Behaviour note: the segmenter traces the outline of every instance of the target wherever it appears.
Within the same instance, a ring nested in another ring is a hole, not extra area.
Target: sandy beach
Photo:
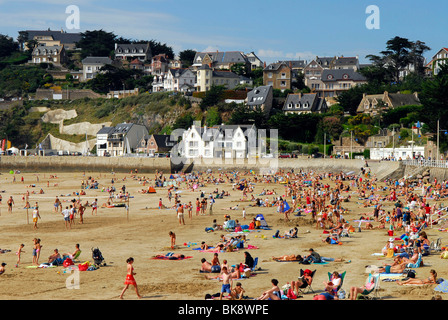
[[[167,199],[167,188],[155,188],[157,193],[143,194],[138,191],[147,189],[151,182],[144,185],[136,178],[144,176],[154,181],[154,174],[142,174],[101,172],[45,173],[15,173],[2,172],[0,176],[0,188],[2,199],[0,215],[0,249],[12,251],[0,254],[0,262],[7,263],[5,273],[0,276],[1,286],[0,299],[9,300],[61,299],[65,300],[103,300],[118,299],[123,288],[126,275],[126,258],[134,257],[135,278],[144,299],[157,300],[190,299],[201,300],[207,293],[214,294],[220,291],[221,285],[219,281],[206,279],[199,271],[203,257],[210,261],[214,253],[195,251],[203,240],[210,245],[216,244],[222,234],[229,235],[227,231],[205,232],[205,227],[211,227],[214,218],[221,225],[226,214],[246,225],[258,214],[263,214],[271,230],[259,230],[245,234],[249,244],[258,248],[218,254],[220,261],[227,259],[230,265],[244,262],[244,251],[259,259],[256,275],[240,281],[248,297],[255,298],[271,287],[270,279],[277,278],[280,287],[298,278],[300,269],[317,269],[312,286],[316,293],[323,291],[328,272],[347,272],[343,286],[347,294],[351,286],[362,286],[368,277],[365,266],[392,263],[392,258],[374,255],[379,253],[390,237],[385,229],[363,230],[358,233],[356,221],[360,216],[374,212],[371,207],[361,209],[356,195],[342,205],[350,211],[344,217],[357,229],[348,237],[341,238],[343,245],[330,245],[322,242],[326,234],[316,228],[309,214],[302,217],[291,216],[291,221],[285,222],[282,215],[277,212],[275,207],[249,207],[250,202],[241,201],[242,191],[233,191],[231,183],[209,184],[194,191],[187,190],[183,182],[178,189],[181,203],[195,202],[202,190],[207,196],[216,189],[228,191],[231,195],[215,201],[212,215],[196,216],[194,207],[192,220],[185,211],[185,225],[179,225],[175,209],[158,209],[159,197],[165,206],[175,205]],[[82,251],[78,261],[92,261],[91,248],[99,247],[107,263],[98,270],[79,272],[79,289],[68,290],[66,283],[69,273],[63,273],[63,267],[49,268],[32,268],[32,238],[40,238],[42,246],[40,262],[47,262],[48,256],[57,248],[60,253],[72,252],[78,242]],[[64,207],[79,198],[72,193],[81,191],[81,181],[93,177],[99,184],[99,188],[85,190],[87,194],[79,197],[83,202],[98,199],[99,206],[97,215],[93,215],[90,206],[85,210],[83,225],[76,219],[72,229],[66,231],[61,213],[54,213],[53,202],[58,195]],[[400,286],[393,282],[381,281],[379,294],[385,300],[429,300],[434,294],[435,285],[413,286]],[[271,261],[273,256],[296,254],[306,255],[311,247],[323,257],[344,258],[344,262],[332,262],[322,265],[301,265],[296,262],[281,262]],[[112,177],[118,190],[124,185],[131,196],[128,213],[124,207],[112,208],[100,207],[108,200],[109,194],[101,189],[110,187]],[[427,278],[431,269],[438,271],[438,277],[448,279],[446,260],[440,259],[437,253],[423,258],[425,266],[416,269],[417,278]],[[33,230],[32,211],[24,209],[25,203],[22,196],[28,191],[31,206],[38,201],[41,218],[37,230]],[[274,189],[279,196],[284,194],[284,185],[257,183],[253,193],[255,197],[264,189]],[[448,243],[448,235],[434,227],[425,229],[430,241],[442,238],[442,246]],[[154,255],[165,254],[169,251],[193,257],[176,261],[151,259]],[[299,230],[297,239],[272,238],[277,229],[282,233],[297,225]],[[25,244],[20,265],[15,267],[17,259],[16,252],[21,243]],[[173,251],[170,247],[169,231],[175,232],[177,246]],[[12,213],[8,212],[6,201],[12,195],[15,202]],[[125,294],[124,299],[138,299],[131,287]],[[382,204],[386,211],[391,210],[394,203],[387,201]],[[308,293],[298,300],[311,300],[314,293]],[[242,220],[242,207],[246,208],[247,220]],[[222,210],[239,204],[239,210]],[[394,237],[400,236],[403,232],[396,231]],[[45,194],[38,194],[41,188]]]

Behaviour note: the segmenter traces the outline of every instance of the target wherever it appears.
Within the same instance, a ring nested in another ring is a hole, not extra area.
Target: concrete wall
[[[5,172],[12,170],[20,170],[24,172],[64,172],[68,171],[79,172],[85,171],[90,172],[129,172],[137,168],[140,173],[151,173],[156,171],[171,172],[205,171],[209,168],[215,172],[219,170],[236,170],[240,171],[253,170],[258,173],[263,169],[275,167],[286,170],[294,169],[297,173],[300,169],[332,172],[336,173],[354,171],[358,173],[365,164],[364,160],[334,159],[262,159],[258,161],[246,159],[235,159],[234,161],[215,159],[211,162],[201,161],[180,163],[182,164],[172,163],[169,158],[118,157],[93,157],[71,156],[49,156],[45,157],[31,156],[27,157],[19,156],[1,156],[0,161],[0,171]],[[387,178],[399,179],[406,176],[421,174],[424,170],[429,170],[431,179],[436,178],[440,180],[448,179],[448,169],[442,168],[429,168],[406,166],[397,161],[368,161],[371,172],[380,180]]]
[[[66,156],[52,156],[42,157],[34,156],[30,157],[14,156],[4,156],[0,158],[0,171],[19,170],[28,172],[43,171],[51,172],[66,171],[106,171],[127,172],[137,169],[141,172],[154,172],[157,170],[167,172],[205,171],[210,168],[214,171],[223,170],[237,170],[242,171],[249,170],[253,170],[258,173],[260,169],[276,167],[287,170],[294,169],[296,172],[301,169],[308,170],[310,169],[318,171],[345,172],[352,171],[359,172],[359,170],[364,164],[363,160],[309,159],[261,159],[259,161],[244,159],[240,159],[229,162],[228,160],[214,159],[214,163],[204,161],[200,162],[171,163],[169,158],[118,157],[98,157]],[[272,160],[275,162],[268,162]]]

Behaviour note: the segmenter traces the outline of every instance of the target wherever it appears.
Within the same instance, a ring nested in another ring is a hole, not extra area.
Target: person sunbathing
[[[296,255],[292,254],[293,255],[285,255],[277,257],[272,257],[273,260],[288,261],[298,261],[298,257],[300,257],[300,255]]]
[[[400,285],[418,285],[431,284],[435,284],[437,280],[437,273],[433,268],[431,271],[430,269],[430,274],[428,278],[426,279],[422,279],[410,278],[404,281],[397,281],[397,284]]]

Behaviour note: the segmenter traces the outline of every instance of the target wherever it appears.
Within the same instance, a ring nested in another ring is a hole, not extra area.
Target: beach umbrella
[[[448,291],[448,280],[444,280],[444,281],[439,284],[439,285],[434,288],[434,291],[445,293],[447,293]]]

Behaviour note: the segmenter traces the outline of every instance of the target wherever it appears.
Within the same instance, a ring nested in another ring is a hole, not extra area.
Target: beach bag
[[[339,299],[345,299],[346,295],[346,292],[342,289],[340,289],[337,294]]]
[[[286,295],[288,299],[294,300],[298,298],[297,297],[293,290],[290,287],[287,292],[287,295]]]
[[[87,271],[87,268],[88,270],[90,264],[89,263],[88,261],[84,263],[78,265],[78,270],[81,271]]]
[[[416,274],[417,273],[413,270],[405,270],[405,277],[408,278],[415,278]]]
[[[68,258],[64,260],[63,265],[64,267],[68,267],[69,266],[74,265],[73,261],[69,258]]]

